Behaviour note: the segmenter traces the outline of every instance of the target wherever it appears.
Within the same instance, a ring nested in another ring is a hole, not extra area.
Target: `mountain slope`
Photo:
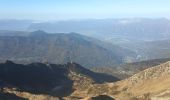
[[[170,99],[169,90],[170,92],[170,62],[166,62],[157,66],[149,68],[136,74],[129,78],[124,80],[113,83],[97,84],[92,85],[91,87],[83,91],[84,92],[80,91],[74,92],[72,95],[74,96],[85,97],[86,99],[94,96],[103,95],[107,95],[116,99],[117,100],[157,100],[161,99],[162,100],[166,100]],[[77,94],[78,93],[80,94]]]
[[[1,70],[0,74],[1,86],[8,87],[7,89],[5,88],[2,90],[6,93],[14,94],[20,97],[24,98],[33,98],[35,95],[35,98],[45,98],[51,100],[57,100],[57,96],[67,100],[80,100],[78,99],[87,100],[92,100],[96,98],[107,98],[111,100],[157,100],[161,99],[165,100],[170,98],[169,94],[170,88],[170,62],[167,62],[154,67],[152,67],[138,73],[127,79],[113,83],[113,82],[109,83],[97,84],[95,78],[99,75],[86,69],[75,63],[69,63],[62,65],[50,64],[34,63],[27,65],[15,64],[9,61],[5,63],[0,65]],[[67,93],[70,88],[72,91],[63,97],[64,92],[66,88]],[[22,89],[22,91],[14,90],[9,87],[14,87],[18,89]],[[32,79],[32,81],[27,82],[22,78]],[[52,82],[49,82],[49,79],[52,79]],[[38,76],[44,77],[39,79]],[[43,86],[43,90],[39,87]],[[43,91],[45,89],[49,92]],[[27,70],[31,70],[31,73]],[[59,88],[60,85],[63,88]],[[19,77],[19,75],[22,76],[23,77]],[[57,94],[58,92],[62,94]],[[42,85],[36,85],[41,84]]]
[[[94,67],[90,68],[92,71],[102,73],[106,73],[120,78],[121,79],[129,78],[131,76],[139,72],[151,67],[159,65],[168,61],[170,61],[170,58],[166,58],[162,59],[156,59],[144,61],[137,62],[131,63],[126,63],[119,65],[114,65],[111,67]]]
[[[168,90],[169,88],[170,90],[170,83],[169,85],[170,79],[170,62],[165,62],[167,63],[164,63],[160,65],[150,68],[138,73],[127,80],[125,82],[127,81],[126,85],[127,83],[130,85],[127,85],[132,87],[129,87],[128,91],[133,92],[134,95],[139,95],[147,93],[149,93],[153,94]]]
[[[2,86],[8,86],[9,83],[9,87],[15,87],[22,91],[25,91],[30,92],[36,94],[47,94],[54,95],[49,91],[52,91],[56,86],[61,87],[57,89],[56,88],[55,95],[59,96],[61,96],[69,94],[72,90],[72,81],[67,77],[68,73],[68,70],[60,65],[48,65],[40,63],[34,63],[26,65],[18,64],[16,64],[10,61],[8,61],[5,63],[0,64],[0,78]],[[64,90],[67,88],[67,91]]]
[[[133,51],[136,52],[137,56],[136,62],[137,61],[145,60],[156,59],[169,58],[170,56],[169,57],[170,51],[169,53],[170,49],[170,45],[169,47],[170,41],[170,39],[162,39],[160,38],[156,40],[144,41],[140,41],[132,40],[129,42],[124,43],[120,43],[116,44],[118,45],[125,48]],[[115,41],[111,42],[114,43],[114,42]],[[168,35],[167,38],[169,37]]]
[[[114,64],[118,64],[123,62],[123,59],[127,57],[132,55],[133,57],[133,52],[130,51],[113,45],[109,46],[113,49],[108,49],[110,48],[103,46],[106,44],[98,40],[96,40],[100,42],[97,43],[102,43],[104,44],[97,44],[95,39],[87,37],[74,33],[66,34],[62,33],[54,34],[48,34],[42,31],[35,31],[26,36],[0,36],[0,56],[1,54],[0,60],[5,60],[9,59],[20,63],[34,62],[38,61],[39,62],[44,62],[58,63],[62,64],[71,61],[77,62],[84,66],[90,67],[93,66],[110,66]],[[126,54],[121,54],[121,52],[126,52]]]
[[[16,64],[10,61],[6,61],[5,63],[1,63],[0,66],[0,84],[1,90],[3,93],[7,93],[19,95],[22,97],[24,97],[21,95],[25,95],[27,97],[32,97],[35,93],[37,98],[42,96],[51,98],[54,97],[60,97],[69,96],[73,91],[86,89],[88,87],[92,84],[97,83],[101,83],[113,81],[118,81],[119,79],[115,77],[109,75],[97,73],[95,73],[89,70],[84,68],[80,65],[75,63],[69,63],[61,65],[62,64],[58,64],[38,63],[33,63],[25,65],[21,64]]]

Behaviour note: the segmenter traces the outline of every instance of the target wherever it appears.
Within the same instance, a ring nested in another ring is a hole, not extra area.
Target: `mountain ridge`
[[[83,100],[89,99],[88,98],[100,95],[106,95],[114,98],[117,100],[168,100],[170,97],[168,94],[169,94],[170,86],[170,61],[167,62],[153,67],[152,67],[142,71],[136,74],[129,78],[116,82],[107,83],[103,84],[95,84],[93,85],[89,88],[83,91],[86,91],[84,92],[78,91],[71,94],[74,96],[85,97],[87,98]],[[79,93],[81,94],[78,94]]]
[[[60,98],[67,96],[71,93],[76,90],[82,90],[88,87],[92,84],[98,83],[102,83],[112,81],[118,81],[119,79],[113,76],[111,76],[104,74],[96,73],[84,68],[80,65],[76,63],[72,62],[68,62],[68,63],[63,65],[59,64],[39,63],[32,63],[24,65],[22,64],[17,64],[9,60],[4,63],[0,63],[0,90],[5,93],[9,93],[16,94],[14,93],[21,94],[30,95],[30,96],[34,94],[41,97],[41,96],[46,97],[44,96],[51,97],[62,97]]]
[[[170,61],[167,62],[150,68],[149,68],[142,71],[136,74],[129,78],[122,80],[114,82],[106,81],[103,83],[96,83],[96,81],[95,81],[90,73],[96,74],[94,73],[89,71],[80,66],[80,65],[73,62],[68,63],[64,65],[55,65],[46,63],[46,64],[39,63],[35,63],[25,66],[33,66],[33,70],[37,68],[42,68],[38,70],[44,70],[43,65],[45,65],[48,69],[52,69],[57,68],[58,71],[60,70],[58,68],[63,68],[70,74],[63,74],[70,78],[71,79],[73,83],[71,87],[74,90],[67,95],[63,97],[63,99],[74,100],[80,100],[78,99],[87,100],[92,100],[96,98],[110,98],[110,100],[150,100],[170,98],[169,94],[170,88],[169,81],[170,83]],[[6,93],[10,93],[18,95],[23,98],[25,94],[26,96],[24,97],[32,97],[34,93],[35,92],[20,91],[22,92],[20,92],[16,90],[8,89],[4,88],[4,91],[6,91]],[[35,98],[39,98],[42,97],[50,100],[54,100],[51,98],[56,98],[56,100],[57,100],[57,97],[53,97],[53,94],[49,94],[45,95],[46,94],[40,94],[42,95],[37,94]],[[6,66],[14,65],[16,64],[10,61],[6,61],[8,62],[4,63]],[[2,81],[3,71],[4,70],[0,70],[1,71],[0,76],[1,81]],[[56,87],[52,89],[54,93],[60,88]],[[45,72],[47,76],[49,75],[47,70],[46,69],[47,72]],[[2,63],[0,68],[3,69]],[[16,70],[17,67],[13,66]],[[16,75],[12,75],[13,78]],[[7,67],[12,69],[12,66],[11,67]],[[20,73],[22,72],[20,68]],[[42,79],[37,79],[40,80],[44,80]],[[67,90],[68,92],[68,88],[67,86]],[[31,75],[33,74],[28,73]],[[10,73],[9,69],[8,70]]]
[[[36,31],[31,33],[27,36],[0,36],[0,56],[1,54],[0,60],[10,60],[21,63],[28,62],[28,63],[33,62],[40,62],[47,61],[53,63],[58,63],[62,64],[71,61],[77,62],[86,67],[95,66],[109,66],[113,64],[117,64],[122,63],[125,58],[129,56],[135,56],[135,54],[129,50],[112,45],[110,46],[111,48],[106,47],[104,42],[88,37],[74,33],[68,34],[61,33],[57,34],[47,34],[46,32],[42,31]],[[124,53],[120,54],[122,53],[120,52],[126,52]]]

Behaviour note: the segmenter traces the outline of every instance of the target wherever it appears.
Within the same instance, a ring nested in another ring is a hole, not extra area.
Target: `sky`
[[[140,17],[159,18],[161,17],[170,18],[170,0],[0,0],[0,19],[19,19],[40,20],[60,20],[81,19],[96,19],[115,18],[133,18]]]

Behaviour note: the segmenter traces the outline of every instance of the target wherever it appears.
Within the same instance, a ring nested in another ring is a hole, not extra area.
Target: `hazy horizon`
[[[74,22],[79,21],[91,21],[89,20],[93,21],[97,20],[95,21],[99,20],[97,21],[104,20],[127,20],[125,19],[130,20],[140,19],[138,20],[143,19],[149,19],[154,20],[161,19],[170,20],[170,18],[162,17],[153,17],[155,18],[151,17],[125,17],[123,18],[88,18],[76,19],[72,18],[74,19],[49,19],[47,20],[43,19],[45,20],[41,19],[43,20],[33,19],[19,19],[15,18],[17,19],[11,18],[0,18],[0,20],[5,21],[27,21],[25,22],[29,21],[27,22],[38,23],[42,23],[46,22],[49,23],[47,22],[52,23],[59,22],[63,22],[76,21]]]
[[[170,18],[170,6],[169,8],[170,1],[166,0],[152,0],[146,1],[148,0],[142,0],[138,1],[134,0],[119,1],[115,0],[90,0],[92,1],[86,0],[47,0],[49,1],[43,0],[14,0],[0,0],[0,12],[1,14],[0,19],[9,19],[26,20],[24,19],[33,20],[42,20],[46,21],[51,20],[68,20],[95,19],[106,19],[133,18]]]

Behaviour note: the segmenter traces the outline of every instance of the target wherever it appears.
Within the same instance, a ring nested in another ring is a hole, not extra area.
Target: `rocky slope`
[[[86,97],[85,100],[92,97],[102,95],[107,95],[117,100],[169,100],[170,98],[169,92],[170,88],[170,62],[167,62],[154,67],[152,67],[150,68],[140,72],[127,79],[117,82],[113,83],[97,84],[92,85],[91,87],[87,89],[82,92],[78,92],[81,94],[72,93],[73,96]]]
[[[16,64],[10,61],[6,61],[5,63],[1,63],[0,66],[0,91],[4,94],[11,94],[15,96],[15,95],[23,98],[28,98],[31,100],[35,100],[35,98],[37,98],[36,100],[46,100],[47,98],[50,100],[55,100],[59,97],[60,98],[68,96],[75,91],[80,91],[84,90],[88,88],[93,84],[97,83],[101,83],[113,81],[118,81],[119,79],[115,77],[109,75],[97,73],[95,73],[89,70],[84,68],[80,65],[72,62],[72,63],[63,64],[63,65],[59,64],[39,63],[33,63],[24,65],[22,64]]]
[[[131,63],[127,63],[119,65],[115,65],[114,67],[114,65],[111,67],[92,67],[91,70],[95,72],[104,73],[105,73],[121,78],[119,79],[124,79],[129,77],[140,72],[141,71],[142,71],[151,67],[159,65],[168,61],[170,61],[170,58],[166,58],[162,59],[157,59],[149,60],[138,62]]]
[[[5,63],[0,65],[1,70],[0,74],[1,84],[1,90],[2,94],[10,94],[18,96],[21,98],[28,98],[31,100],[37,99],[38,100],[46,100],[44,99],[53,100],[61,99],[68,100],[102,100],[102,98],[110,100],[166,100],[170,99],[170,61],[147,69],[140,72],[127,79],[119,81],[114,79],[112,82],[107,80],[102,80],[105,79],[101,77],[100,74],[92,72],[86,69],[75,63],[70,63],[63,65],[47,64],[35,63],[27,65],[15,64],[9,61]],[[26,78],[27,80],[24,80],[22,77]],[[33,81],[28,81],[30,78]],[[97,76],[101,78],[100,81]],[[31,72],[28,72],[30,68]],[[109,76],[104,76],[107,77]]]

